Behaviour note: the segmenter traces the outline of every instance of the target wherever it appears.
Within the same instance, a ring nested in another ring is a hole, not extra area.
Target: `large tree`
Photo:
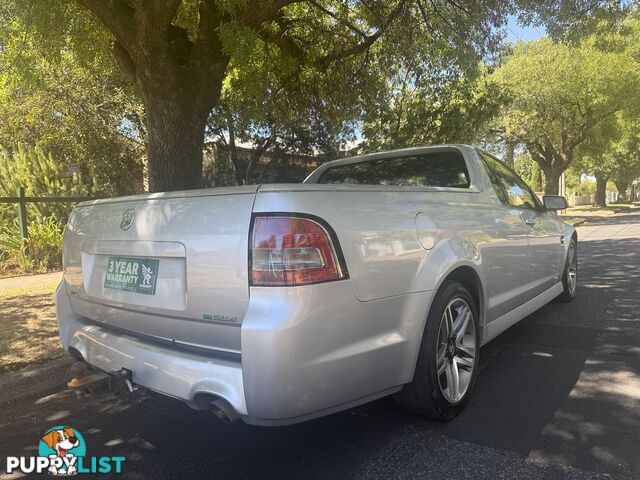
[[[621,202],[632,200],[627,194],[632,182],[640,177],[640,119],[635,119],[623,123],[621,139],[613,146],[612,153],[617,159],[616,166],[612,173],[612,178],[618,192],[618,197]]]
[[[506,133],[525,145],[534,160],[538,162],[545,175],[545,193],[557,195],[559,177],[573,162],[577,148],[605,122],[615,122],[615,115],[637,101],[640,94],[640,75],[636,63],[623,52],[605,52],[585,43],[575,46],[556,43],[547,38],[517,45],[513,54],[507,57],[496,72],[494,78],[507,99],[501,119]]]
[[[596,181],[596,193],[594,201],[595,206],[605,206],[607,182],[613,181],[616,186],[621,201],[626,201],[626,192],[633,180],[640,176],[640,117],[619,114],[611,121],[600,125],[593,135],[577,149],[577,165],[580,170],[595,177]]]
[[[392,77],[395,81],[386,83],[379,91],[376,99],[367,106],[363,131],[366,140],[363,145],[365,151],[443,143],[473,143],[478,133],[496,113],[499,105],[489,89],[482,88],[478,85],[483,81],[467,74],[452,75],[449,71],[446,76],[435,75],[403,70]]]
[[[80,0],[114,36],[113,52],[121,68],[138,89],[145,106],[148,135],[149,188],[154,191],[198,187],[201,181],[205,125],[210,111],[219,104],[223,83],[233,56],[241,49],[252,48],[260,42],[272,43],[300,64],[310,58],[313,68],[324,68],[341,59],[365,51],[407,8],[407,0],[391,2],[370,2],[356,5],[355,13],[344,13],[345,4],[323,5],[316,2],[296,2],[292,0],[181,1],[103,0]],[[320,37],[323,27],[329,32]]]
[[[219,105],[214,108],[207,123],[207,146],[213,142],[224,147],[228,157],[218,155],[217,162],[231,166],[232,175],[207,179],[218,185],[227,183],[243,184],[264,181],[264,174],[278,172],[281,178],[291,166],[299,175],[302,162],[311,163],[321,153],[324,157],[337,154],[354,135],[354,121],[360,114],[361,97],[370,87],[373,78],[362,64],[355,64],[357,57],[347,57],[338,64],[323,71],[306,70],[301,80],[298,68],[283,52],[268,43],[262,43],[255,48],[244,53],[241,58],[233,58],[228,69]],[[249,158],[240,154],[241,147],[251,146]],[[352,75],[358,69],[359,75]]]

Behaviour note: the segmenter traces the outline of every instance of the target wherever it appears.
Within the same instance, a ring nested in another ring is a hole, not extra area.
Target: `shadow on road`
[[[613,225],[618,225],[623,221],[629,223],[636,223],[640,222],[640,212],[635,208],[633,209],[625,209],[614,215],[602,216],[590,215],[587,213],[584,215],[575,215],[577,216],[587,218],[587,225],[596,225],[600,226]]]
[[[472,402],[459,418],[438,428],[447,434],[461,440],[518,451],[531,457],[603,472],[640,473],[640,333],[640,297],[637,292],[640,281],[640,239],[626,238],[614,240],[594,240],[581,243],[580,285],[577,300],[569,304],[550,304],[527,318],[483,349],[484,365]]]

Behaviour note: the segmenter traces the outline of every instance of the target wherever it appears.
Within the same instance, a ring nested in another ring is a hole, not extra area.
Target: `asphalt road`
[[[123,478],[142,479],[182,478],[257,479],[261,478],[322,479],[428,478],[439,479],[488,478],[640,478],[640,214],[632,213],[598,220],[590,226],[579,227],[580,279],[578,298],[573,304],[549,304],[483,348],[481,370],[473,398],[464,413],[450,423],[436,423],[401,412],[389,398],[304,424],[277,428],[260,428],[239,423],[221,424],[210,413],[193,411],[179,402],[168,399],[152,399],[133,404],[104,397],[78,401],[73,394],[54,387],[48,396],[33,395],[34,386],[60,372],[34,373],[0,384],[0,389],[27,393],[1,405],[0,430],[0,456],[34,454],[40,435],[52,425],[71,424],[85,436],[89,455],[126,455]],[[21,477],[0,474],[0,479]]]

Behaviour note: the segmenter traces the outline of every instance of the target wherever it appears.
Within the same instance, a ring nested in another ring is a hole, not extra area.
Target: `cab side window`
[[[504,188],[504,183],[496,172],[489,165],[483,154],[479,152],[484,162],[485,168],[488,175],[493,186],[495,192],[500,201],[506,206],[510,205],[509,204],[508,197],[506,192]]]
[[[515,208],[536,210],[539,209],[539,203],[537,199],[523,180],[501,162],[483,152],[479,152],[485,164],[489,176],[499,198],[504,204]]]

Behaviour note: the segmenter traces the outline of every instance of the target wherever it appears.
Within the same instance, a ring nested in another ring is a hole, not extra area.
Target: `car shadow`
[[[581,243],[580,287],[576,301],[568,304],[551,303],[531,315],[483,348],[481,371],[474,395],[466,409],[456,420],[435,427],[457,439],[498,448],[513,450],[533,458],[609,473],[640,473],[640,339],[640,299],[637,286],[640,281],[640,239],[624,238],[614,240],[594,240]]]
[[[623,209],[613,215],[605,216],[601,216],[577,215],[586,219],[585,226],[596,226],[619,225],[622,223],[636,223],[640,222],[640,213],[636,213],[638,210],[629,208],[630,209]]]

